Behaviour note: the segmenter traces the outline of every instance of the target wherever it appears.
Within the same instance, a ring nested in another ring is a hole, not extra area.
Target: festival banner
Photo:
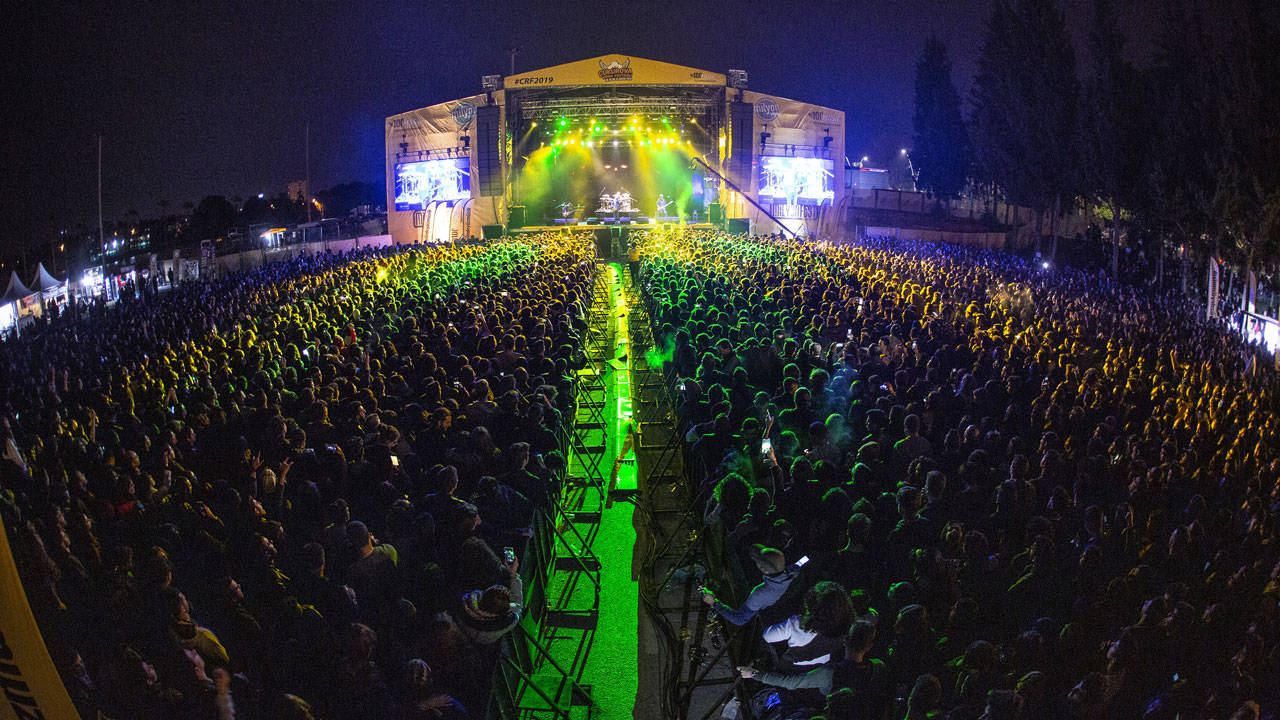
[[[0,685],[5,693],[0,705],[0,720],[70,719],[79,717],[52,661],[31,610],[17,570],[6,531],[0,518]]]
[[[1220,267],[1217,258],[1210,258],[1208,272],[1207,306],[1206,317],[1211,319],[1219,316],[1219,305]]]
[[[726,75],[669,63],[630,56],[611,54],[504,77],[503,84],[506,89],[517,89],[560,86],[645,84],[650,85],[679,85],[724,86],[726,82]]]
[[[1245,278],[1243,295],[1242,300],[1242,310],[1252,313],[1257,311],[1256,303],[1258,280],[1256,273],[1250,269],[1246,274]]]

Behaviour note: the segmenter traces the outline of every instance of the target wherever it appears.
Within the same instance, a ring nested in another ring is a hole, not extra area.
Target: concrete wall
[[[924,230],[904,228],[874,227],[865,227],[863,236],[870,237],[881,237],[885,236],[913,240],[921,240],[929,242],[945,242],[954,244],[967,245],[988,249],[1007,250],[1007,241],[1005,233],[963,233],[932,230]]]
[[[921,214],[934,214],[937,203],[926,194],[921,192],[884,189],[867,189],[855,188],[847,191],[844,209],[863,208],[906,212]],[[1030,244],[1035,227],[1035,213],[1027,208],[997,202],[990,209],[997,222],[1004,223],[1007,217],[1014,229],[1016,246]],[[954,218],[980,220],[988,209],[987,204],[982,198],[966,197],[952,200],[947,214]],[[1091,222],[1100,222],[1087,210],[1066,213],[1060,220],[1058,233],[1062,237],[1073,237],[1078,234],[1083,234]],[[1048,213],[1045,214],[1042,232],[1048,234]]]
[[[392,244],[392,236],[388,234],[325,242],[300,243],[279,248],[256,250],[216,257],[216,274],[220,276],[230,272],[243,271],[255,269],[267,263],[290,260],[300,256],[308,256],[324,252],[341,252],[372,247],[386,247]]]

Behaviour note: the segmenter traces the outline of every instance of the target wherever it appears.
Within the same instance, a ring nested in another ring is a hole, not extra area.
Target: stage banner
[[[503,86],[507,89],[518,89],[563,86],[598,85],[679,85],[722,86],[726,85],[726,75],[669,63],[624,55],[611,54],[505,77]]]
[[[745,100],[754,104],[757,117],[760,122],[769,124],[772,129],[792,129],[810,132],[820,142],[824,130],[830,128],[832,133],[837,139],[843,137],[844,112],[813,104],[755,92],[749,91],[744,94]]]
[[[1219,316],[1220,270],[1220,265],[1217,258],[1210,258],[1208,272],[1207,306],[1206,315],[1207,318],[1215,318]]]
[[[20,580],[4,525],[0,518],[0,684],[4,691],[4,698],[0,705],[0,720],[23,720],[77,718],[78,714],[60,679],[40,633]]]

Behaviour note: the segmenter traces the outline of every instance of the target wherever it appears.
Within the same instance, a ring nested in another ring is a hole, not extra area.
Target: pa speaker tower
[[[501,126],[500,107],[496,105],[485,105],[476,109],[476,148],[475,177],[479,196],[498,196],[503,194],[500,145]]]
[[[730,148],[729,166],[731,179],[745,191],[750,188],[752,164],[753,160],[754,104],[735,100],[730,105]]]

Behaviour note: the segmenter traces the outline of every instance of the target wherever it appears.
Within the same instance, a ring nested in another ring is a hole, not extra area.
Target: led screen
[[[1280,323],[1270,318],[1250,313],[1246,313],[1243,317],[1243,325],[1242,329],[1247,342],[1258,344],[1264,347],[1273,354],[1280,353]]]
[[[466,158],[449,158],[444,159],[404,163],[395,165],[395,205],[397,210],[412,210],[425,209],[430,202],[463,200],[470,197],[470,184],[469,163]]]
[[[760,175],[758,195],[761,201],[780,203],[788,205],[831,205],[834,197],[834,184],[833,161],[828,159],[784,156],[760,156],[759,161]]]

